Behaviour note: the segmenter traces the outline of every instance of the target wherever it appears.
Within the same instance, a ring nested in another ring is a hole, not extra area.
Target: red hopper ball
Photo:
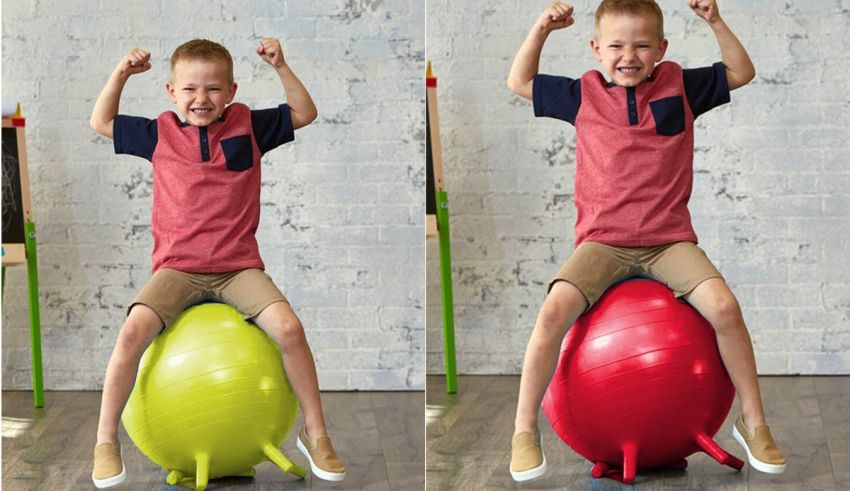
[[[592,476],[611,477],[632,484],[638,469],[687,466],[686,456],[703,450],[722,464],[741,470],[743,462],[725,451],[712,439],[723,423],[731,407],[735,391],[720,358],[714,328],[687,302],[677,300],[666,286],[652,280],[632,280],[612,286],[593,307],[583,314],[565,336],[557,368],[543,401],[543,409],[554,430],[575,452],[594,463]]]

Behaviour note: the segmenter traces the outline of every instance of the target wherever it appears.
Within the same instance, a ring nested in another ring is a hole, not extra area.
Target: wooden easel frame
[[[440,138],[436,88],[438,80],[433,75],[429,61],[427,69],[426,78],[427,135],[430,149],[436,199],[436,216],[426,214],[426,235],[438,235],[440,247],[440,270],[443,316],[444,352],[446,376],[446,389],[448,393],[457,393],[456,361],[454,327],[451,258],[448,205],[448,199],[443,177],[442,154]]]
[[[21,199],[22,203],[24,223],[32,221],[31,212],[31,197],[29,189],[29,181],[27,163],[27,157],[25,141],[25,123],[23,118],[2,118],[2,128],[14,128],[17,134],[18,148],[18,165],[20,176]],[[25,243],[12,243],[10,244],[2,243],[3,249],[2,266],[8,266],[26,263],[26,252]]]
[[[14,243],[8,244],[2,244],[2,288],[5,289],[5,267],[26,263],[27,268],[29,301],[33,388],[34,405],[38,408],[44,406],[44,398],[42,364],[38,278],[35,225],[32,220],[26,148],[25,129],[25,119],[21,116],[19,107],[16,115],[11,118],[2,118],[2,128],[15,128],[18,151],[18,166],[21,189],[21,199],[25,238],[23,244]]]

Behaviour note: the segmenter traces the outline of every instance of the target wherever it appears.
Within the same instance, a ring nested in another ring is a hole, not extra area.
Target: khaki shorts
[[[205,301],[219,301],[229,304],[241,312],[246,320],[256,317],[270,304],[280,301],[288,302],[269,276],[259,269],[248,269],[224,273],[206,274],[186,273],[165,268],[157,270],[127,309],[127,314],[137,304],[143,304],[154,310],[161,319],[166,327],[172,323],[183,310],[195,304]]]
[[[629,278],[638,277],[654,279],[664,284],[673,291],[677,298],[688,294],[701,283],[710,278],[723,278],[702,249],[692,242],[681,242],[649,247],[616,247],[593,242],[583,242],[561,268],[549,285],[549,291],[557,281],[566,281],[577,287],[588,301],[588,308],[596,302],[611,285]]]

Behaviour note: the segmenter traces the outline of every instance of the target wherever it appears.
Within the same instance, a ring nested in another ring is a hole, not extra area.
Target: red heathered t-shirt
[[[295,138],[289,108],[285,103],[277,108],[252,111],[245,105],[236,103],[228,106],[218,121],[207,127],[197,127],[182,123],[174,112],[164,112],[156,120],[122,115],[117,116],[114,123],[114,145],[116,153],[136,155],[151,160],[154,168],[152,226],[154,249],[152,255],[152,271],[165,268],[194,273],[218,273],[250,268],[264,269],[255,236],[260,214],[260,158],[266,152]]]
[[[662,62],[656,66],[650,79],[630,89],[608,83],[599,71],[589,71],[578,80],[539,74],[532,85],[535,116],[553,117],[572,123],[576,128],[577,142],[576,155],[575,198],[577,217],[575,227],[575,245],[588,241],[626,247],[650,246],[682,241],[697,242],[687,206],[691,194],[693,177],[693,124],[695,117],[730,100],[724,64],[716,62],[712,67],[684,70],[675,62]]]

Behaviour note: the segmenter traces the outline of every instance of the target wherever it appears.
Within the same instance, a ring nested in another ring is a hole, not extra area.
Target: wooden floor
[[[322,397],[329,431],[335,447],[348,468],[348,475],[342,483],[329,483],[309,476],[304,480],[285,474],[269,462],[257,465],[255,478],[232,478],[212,480],[207,490],[347,489],[402,490],[421,490],[425,488],[423,404],[425,395],[421,392],[346,392],[324,393]],[[4,392],[2,402],[2,487],[3,491],[44,490],[52,491],[96,489],[91,482],[92,458],[101,392],[48,392],[45,396],[46,407],[38,410],[32,408],[32,392]],[[131,442],[122,428],[120,436],[129,478],[119,489],[138,490],[176,489],[165,484],[166,472],[143,456]],[[284,453],[300,466],[307,462],[295,446],[295,437],[302,421],[300,414],[298,421],[282,447]]]
[[[543,477],[521,484],[514,483],[509,475],[510,446],[519,380],[518,376],[460,376],[458,395],[445,395],[443,377],[429,376],[428,381],[426,414],[427,454],[427,490],[458,489],[465,491],[484,489],[566,489],[717,490],[850,490],[850,377],[764,377],[760,379],[769,424],[789,462],[784,475],[773,476],[750,469],[747,464],[741,472],[718,464],[705,454],[696,454],[689,458],[689,468],[682,471],[639,472],[633,487],[606,479],[595,480],[590,476],[591,464],[570,450],[555,434],[541,413],[540,426],[549,470]],[[745,457],[744,452],[731,436],[731,427],[738,412],[737,402],[715,439],[721,446],[739,457]]]

